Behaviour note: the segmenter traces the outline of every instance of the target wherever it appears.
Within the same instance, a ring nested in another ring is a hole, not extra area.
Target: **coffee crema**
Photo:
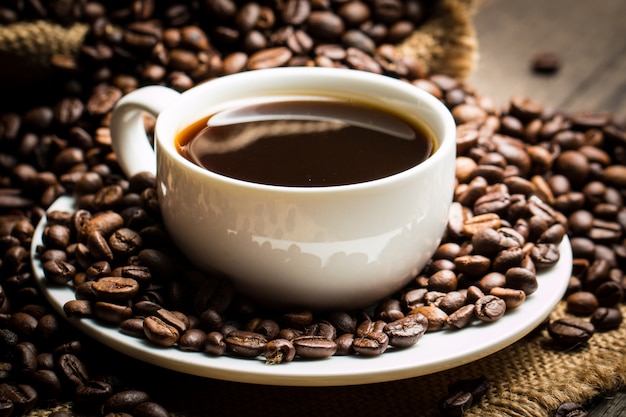
[[[436,144],[433,133],[418,121],[404,115],[386,110],[374,103],[323,97],[274,97],[248,102],[216,112],[184,128],[176,137],[176,148],[181,155],[200,167],[228,177],[260,184],[299,187],[314,187],[335,186],[360,183],[384,178],[412,168],[427,159],[434,151]]]

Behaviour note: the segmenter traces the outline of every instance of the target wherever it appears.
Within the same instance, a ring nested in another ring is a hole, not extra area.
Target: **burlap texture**
[[[455,381],[485,375],[492,385],[485,397],[466,412],[465,417],[549,417],[560,403],[571,401],[585,403],[601,393],[608,393],[626,385],[626,322],[619,329],[595,334],[587,344],[566,350],[554,345],[545,330],[537,331],[501,351],[469,364],[430,375],[392,382],[353,386],[323,387],[292,387],[255,385],[222,381],[185,375],[151,366],[97,347],[91,352],[106,356],[99,364],[102,368],[119,372],[139,388],[148,390],[155,400],[169,409],[174,416],[185,417],[220,415],[247,415],[275,417],[374,416],[401,416],[440,417],[437,406],[438,400],[446,395],[448,384]],[[77,413],[69,402],[30,412],[30,417],[49,415],[53,411],[64,410],[78,416],[90,414]],[[551,313],[551,319],[567,316],[563,301]],[[626,306],[621,310],[626,315]]]
[[[66,27],[54,23],[41,20],[32,22],[20,22],[4,26],[0,25],[0,87],[5,85],[13,87],[16,85],[36,83],[46,81],[51,74],[50,62],[53,55],[58,54],[72,56],[76,55],[83,41],[88,29],[85,24],[76,24]]]

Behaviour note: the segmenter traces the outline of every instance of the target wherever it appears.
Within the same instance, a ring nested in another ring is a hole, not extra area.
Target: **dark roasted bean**
[[[225,341],[225,337],[223,333],[216,331],[212,331],[207,334],[205,340],[204,351],[210,355],[219,356],[225,353],[227,346]]]
[[[554,417],[587,417],[588,414],[582,405],[578,403],[572,402],[566,402],[561,404],[557,408],[555,412]]]
[[[175,327],[169,324],[160,318],[153,316],[149,316],[143,319],[143,328],[147,339],[159,346],[164,347],[169,347],[174,345],[178,340],[180,336],[180,331]]]
[[[4,411],[10,410],[12,412],[13,410],[20,415],[25,414],[35,407],[39,398],[37,393],[32,386],[26,384],[22,384],[0,383],[0,396],[4,401],[1,402],[5,405],[0,410],[4,409]]]
[[[85,365],[75,354],[68,353],[60,355],[57,361],[57,367],[63,378],[73,386],[75,387],[83,384],[89,380],[88,372]]]
[[[493,295],[487,295],[477,300],[475,304],[475,316],[480,320],[484,322],[492,322],[498,320],[503,316],[506,311],[506,303],[501,299]]]
[[[551,322],[550,321],[548,328],[549,333],[553,340],[566,347],[570,347],[587,342],[593,335],[595,331],[595,328],[593,324],[581,318],[562,318]]]
[[[78,405],[85,407],[97,407],[109,398],[113,393],[113,387],[107,382],[95,380],[90,380],[76,387],[75,394],[75,399]]]
[[[230,351],[237,355],[245,357],[255,357],[262,354],[268,341],[263,335],[253,332],[240,330],[236,330],[229,333],[224,340],[229,351]]]
[[[296,349],[292,341],[285,339],[279,339],[270,340],[265,347],[263,355],[266,359],[266,364],[278,364],[282,363],[291,362],[294,358],[296,354]]]
[[[151,400],[148,393],[138,390],[123,390],[125,391],[118,392],[110,396],[104,403],[102,407],[102,414],[126,412],[129,413],[140,404]]]
[[[296,355],[303,358],[312,359],[318,359],[328,357],[334,355],[337,350],[337,345],[335,341],[322,336],[299,336],[292,340],[293,346],[295,347]]]
[[[473,397],[471,393],[463,391],[458,391],[440,400],[438,404],[438,408],[442,415],[446,417],[459,417],[464,415],[466,410],[473,404]]]
[[[161,405],[155,402],[151,401],[145,401],[140,403],[131,410],[132,416],[137,417],[170,417],[169,412]]]
[[[370,331],[354,338],[352,346],[353,350],[358,354],[364,356],[376,356],[385,352],[389,344],[389,337],[384,331]]]
[[[393,346],[404,348],[414,345],[423,335],[426,331],[428,324],[426,317],[420,314],[413,314],[400,318],[386,325],[383,330],[389,338],[389,344]]]
[[[139,284],[133,278],[113,277],[102,277],[93,283],[92,288],[97,298],[101,300],[120,303],[131,300],[136,295],[139,290]]]
[[[132,315],[132,307],[104,301],[96,301],[90,306],[94,317],[106,323],[114,324],[118,324],[131,317]]]
[[[416,314],[420,314],[426,317],[427,321],[427,332],[432,332],[441,330],[445,326],[448,316],[443,310],[438,307],[434,305],[424,305],[415,308],[411,310],[410,315]]]
[[[612,330],[618,328],[621,324],[623,320],[623,316],[620,310],[616,308],[606,307],[600,307],[591,314],[590,320],[591,323],[597,331],[605,331]]]
[[[462,329],[468,325],[476,318],[475,313],[475,304],[468,304],[464,306],[451,313],[446,317],[445,324],[448,328],[453,329]]]

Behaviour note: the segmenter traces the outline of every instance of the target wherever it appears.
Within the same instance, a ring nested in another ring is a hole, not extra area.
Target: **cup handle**
[[[180,93],[170,88],[162,86],[146,86],[138,89],[126,95],[119,100],[112,113],[110,124],[112,147],[121,168],[127,176],[131,177],[141,172],[149,172],[156,175],[156,161],[154,149],[151,145],[145,130],[143,116],[145,112],[156,116],[180,96]]]

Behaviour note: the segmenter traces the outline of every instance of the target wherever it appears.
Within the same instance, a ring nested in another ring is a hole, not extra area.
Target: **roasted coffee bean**
[[[535,54],[532,58],[531,63],[532,68],[535,72],[540,73],[551,74],[557,72],[561,68],[562,62],[560,54],[556,52],[552,51],[546,51]]]
[[[588,414],[582,405],[578,403],[574,402],[565,402],[560,405],[557,408],[554,415],[556,417],[587,417]]]
[[[590,318],[591,323],[597,331],[607,331],[617,329],[621,324],[623,320],[623,316],[621,312],[618,308],[606,307],[598,307],[592,314]]]
[[[595,331],[594,325],[588,321],[581,318],[570,318],[566,317],[549,322],[548,331],[554,341],[566,347],[575,346],[587,342],[593,335]]]
[[[364,356],[376,356],[385,352],[389,344],[389,336],[383,331],[373,331],[364,332],[364,333],[354,338],[352,346],[353,350],[358,354]]]
[[[73,280],[77,270],[75,266],[68,262],[61,260],[51,260],[46,262],[42,265],[43,271],[46,278],[52,285],[63,285]]]
[[[83,243],[87,242],[88,237],[95,232],[99,232],[102,236],[107,237],[116,230],[122,227],[124,220],[118,213],[111,211],[106,211],[104,212],[98,213],[89,218],[78,230],[78,241]]]
[[[102,407],[102,414],[115,413],[129,413],[136,407],[142,403],[147,402],[151,400],[149,394],[143,391],[137,390],[123,390],[125,391],[118,392],[110,396],[104,403]]]
[[[296,351],[296,355],[303,358],[316,359],[328,357],[334,355],[337,350],[337,345],[334,341],[322,336],[300,336],[291,341]]]
[[[224,340],[229,351],[233,352],[234,354],[245,357],[255,357],[262,354],[268,341],[263,335],[253,332],[240,330],[236,330],[229,333]]]
[[[472,404],[473,402],[473,397],[471,393],[463,391],[458,391],[442,399],[438,403],[438,408],[442,415],[446,417],[462,417]]]
[[[91,309],[95,318],[105,323],[114,324],[118,324],[131,317],[133,312],[131,307],[126,305],[122,305],[115,303],[103,301],[97,301],[91,304]]]
[[[335,342],[337,346],[337,349],[334,356],[345,356],[350,355],[355,353],[353,348],[354,334],[352,333],[345,333],[335,338]]]
[[[380,303],[377,308],[376,314],[376,318],[382,320],[386,322],[390,322],[404,317],[404,313],[402,307],[401,301],[399,299],[391,298]]]
[[[9,322],[12,328],[18,336],[22,337],[28,340],[35,334],[36,329],[38,325],[38,320],[30,314],[23,312],[16,312],[10,316]]]
[[[491,269],[491,259],[485,256],[479,255],[465,255],[454,258],[455,272],[464,274],[470,277],[480,277],[486,274]],[[454,276],[456,282],[456,277],[453,271],[448,271],[448,275]],[[447,291],[456,289],[457,288],[452,288]]]
[[[37,363],[36,358],[38,353],[35,345],[30,342],[21,342],[16,344],[13,350],[13,355],[14,371],[20,374],[24,377],[27,377],[33,374],[37,369]]]
[[[280,327],[278,323],[274,320],[258,318],[254,318],[245,325],[243,330],[254,332],[258,333],[264,336],[269,340],[271,340],[277,337],[280,331]]]
[[[478,254],[488,257],[495,256],[499,251],[505,249],[501,244],[501,236],[498,231],[490,227],[486,227],[478,230],[473,234],[471,240],[474,250]]]
[[[102,277],[93,283],[92,288],[97,298],[102,300],[120,303],[131,300],[139,291],[139,284],[133,278],[113,277]]]
[[[107,382],[95,380],[90,380],[76,387],[75,394],[75,400],[79,406],[83,406],[94,407],[98,406],[108,399],[113,393],[113,387]]]
[[[131,278],[141,284],[147,284],[151,282],[152,276],[151,272],[149,268],[141,265],[126,265],[118,269],[120,277]]]
[[[468,392],[472,394],[473,400],[474,403],[480,400],[487,392],[490,386],[490,382],[488,378],[482,375],[476,378],[468,379],[464,379],[456,381],[452,383],[448,386],[448,392],[452,394],[459,391]]]
[[[15,408],[14,407],[13,401],[7,398],[0,398],[0,415],[5,416],[11,416],[13,413]]]
[[[181,333],[185,332],[189,328],[190,324],[189,318],[184,314],[180,312],[176,311],[172,311],[162,308],[160,308],[153,314],[158,318],[167,324],[173,327]]]
[[[413,314],[400,318],[392,322],[385,325],[383,332],[388,336],[390,345],[397,347],[403,348],[411,346],[418,342],[418,341],[426,331],[428,324],[426,317],[420,314]]]
[[[111,250],[115,255],[123,257],[134,255],[138,253],[143,244],[142,239],[140,234],[129,228],[119,228],[108,238],[108,243]]]
[[[134,317],[133,318],[129,318],[122,321],[119,325],[120,332],[124,333],[124,334],[139,338],[143,338],[147,336],[145,336],[144,327],[144,318]]]
[[[599,306],[598,300],[594,294],[590,292],[586,291],[579,291],[569,295],[566,299],[567,305],[567,311],[573,314],[578,315],[584,316],[592,314]]]
[[[247,67],[251,70],[284,66],[292,56],[292,51],[286,47],[275,47],[256,52],[250,56],[247,62]]]
[[[426,317],[427,321],[427,332],[432,332],[441,330],[445,326],[448,316],[443,310],[438,307],[434,305],[424,305],[415,308],[410,311],[409,315],[413,315],[420,314]]]
[[[4,399],[4,410],[12,410],[19,415],[27,413],[35,407],[39,398],[37,393],[32,386],[25,384],[0,383],[0,398]]]
[[[228,347],[225,341],[225,335],[222,333],[217,331],[213,331],[206,334],[204,349],[205,352],[211,355],[218,356],[224,354]]]
[[[103,277],[113,275],[109,262],[105,261],[97,261],[92,264],[84,270],[85,276],[85,280],[90,281],[94,281],[98,280]]]
[[[143,328],[147,339],[159,346],[164,347],[169,347],[174,345],[178,340],[180,336],[180,331],[175,327],[169,324],[160,318],[155,316],[149,316],[143,319]]]
[[[505,274],[505,286],[514,289],[522,290],[527,296],[533,294],[538,289],[539,285],[536,274],[534,272],[522,267],[514,267],[507,270]]]
[[[600,306],[611,307],[616,306],[624,300],[624,287],[621,283],[616,281],[610,280],[598,285],[594,292]]]
[[[63,310],[68,317],[91,317],[93,314],[92,303],[88,300],[83,300],[78,299],[74,300],[70,300],[63,305]]]
[[[305,336],[318,336],[326,338],[330,340],[336,340],[337,332],[333,325],[326,321],[322,321],[311,324],[304,329],[303,334]],[[277,326],[276,331],[277,335],[279,330]]]
[[[309,33],[315,38],[316,38],[323,42],[333,43],[333,42],[338,40],[339,36],[344,32],[345,25],[340,17],[331,11],[319,11],[315,10],[308,14],[306,23],[307,23]]]
[[[447,293],[439,300],[438,307],[443,310],[446,314],[450,314],[460,308],[467,303],[467,292],[463,290],[453,291]]]
[[[509,248],[499,252],[495,257],[492,262],[492,268],[494,272],[505,273],[508,269],[522,265],[524,258],[524,252],[522,248]]]
[[[489,294],[497,297],[505,301],[507,311],[518,307],[522,305],[526,299],[526,294],[523,290],[510,288],[495,287],[490,290]]]
[[[448,270],[444,269],[435,273],[428,278],[428,290],[433,291],[448,292],[456,290],[458,286],[458,280],[455,272]],[[455,267],[456,265],[456,258],[455,260]]]
[[[132,416],[137,417],[169,417],[170,415],[168,411],[161,405],[155,402],[151,401],[145,401],[140,403],[135,407],[131,410]]]
[[[52,400],[59,398],[63,392],[63,385],[58,375],[54,371],[47,369],[40,369],[35,371],[31,377],[32,381],[32,385],[37,391],[39,399]]]
[[[481,321],[489,323],[500,319],[506,312],[506,302],[500,298],[493,295],[487,295],[477,300],[475,304],[475,316]]]
[[[445,320],[445,325],[450,329],[462,329],[468,325],[476,318],[475,313],[475,304],[468,304],[461,307],[448,315]]]
[[[309,310],[301,310],[297,311],[287,312],[282,315],[282,322],[285,327],[292,327],[296,329],[303,329],[307,326],[311,324],[314,316],[313,311]]]
[[[296,353],[296,349],[292,341],[285,339],[279,339],[270,340],[265,347],[263,355],[266,359],[266,364],[277,364],[291,362],[295,357]]]
[[[53,225],[46,226],[42,234],[42,240],[44,244],[47,248],[54,249],[65,249],[68,245],[70,241],[70,230],[66,226],[55,224],[51,224]]]
[[[490,293],[493,288],[504,287],[510,287],[506,280],[506,275],[498,272],[490,272],[481,278],[473,287],[480,290],[480,293],[475,293],[477,296],[475,301],[485,295]]]
[[[57,361],[57,368],[65,381],[69,382],[72,386],[76,387],[83,384],[89,380],[88,372],[85,365],[76,355],[69,353],[65,353],[60,355]]]
[[[554,243],[538,243],[533,246],[530,254],[531,258],[538,269],[546,269],[556,265],[560,258],[559,248]]]

